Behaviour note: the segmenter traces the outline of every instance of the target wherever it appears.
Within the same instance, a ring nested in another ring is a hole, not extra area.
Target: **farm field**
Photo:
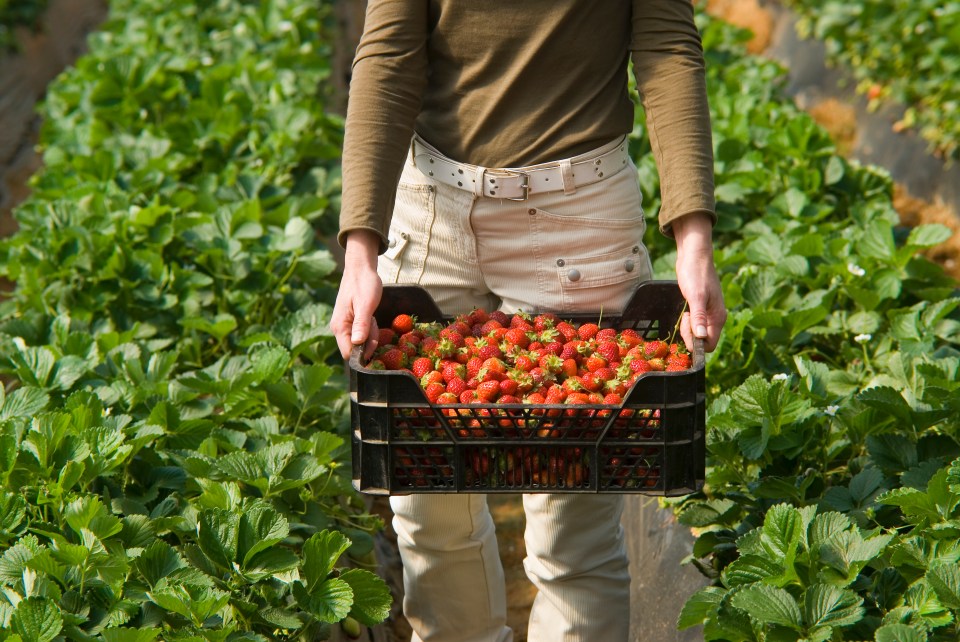
[[[113,0],[82,55],[45,88],[36,135],[42,155],[8,236],[0,240],[0,275],[9,283],[0,310],[0,640],[189,640],[398,639],[405,631],[382,535],[389,511],[351,489],[348,385],[328,324],[338,282],[337,250],[328,244],[338,221],[342,124],[335,93],[336,3],[299,0]],[[762,3],[716,1],[699,7],[714,131],[717,207],[716,260],[730,314],[720,346],[707,361],[707,471],[704,491],[660,502],[690,550],[683,572],[700,572],[703,588],[678,597],[676,640],[946,642],[960,638],[960,246],[956,211],[935,194],[914,195],[885,168],[856,160],[864,109],[882,113],[887,100],[904,105],[890,133],[918,140],[949,173],[957,148],[956,84],[944,81],[960,67],[960,12],[931,3],[835,2],[819,15],[799,0],[783,4],[799,17],[799,31],[823,42],[831,69],[848,69],[861,96],[811,102],[792,93],[790,70],[766,56],[778,43]],[[640,112],[630,142],[650,223],[659,211],[658,177]],[[515,495],[492,501],[499,522],[501,556],[516,571],[522,559],[522,518]],[[511,624],[522,641],[532,590],[520,571],[510,575]],[[672,278],[675,249],[649,224],[647,241],[658,278]],[[31,3],[37,13],[11,12],[12,0],[0,4],[1,36],[34,27],[47,4]],[[901,25],[904,37],[893,58],[881,56],[867,21]],[[914,55],[927,74],[905,73]],[[918,55],[912,35],[934,43]]]

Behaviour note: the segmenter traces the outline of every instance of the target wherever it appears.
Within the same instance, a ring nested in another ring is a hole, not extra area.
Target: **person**
[[[713,159],[702,47],[690,0],[483,0],[370,0],[351,78],[343,155],[343,192],[339,242],[345,249],[344,270],[330,325],[345,359],[355,345],[371,355],[378,332],[373,316],[385,282],[421,284],[449,317],[477,308],[565,313],[621,309],[639,283],[653,275],[644,241],[644,221],[636,170],[627,150],[626,136],[633,128],[635,107],[627,92],[631,60],[661,181],[660,230],[677,241],[677,282],[689,306],[680,331],[688,346],[699,336],[708,350],[715,348],[727,315],[713,260]],[[507,623],[503,573],[485,494],[413,494],[390,497],[404,572],[404,611],[417,641],[486,642],[513,639]],[[525,571],[538,590],[530,615],[528,637],[532,641],[626,641],[629,629],[629,578],[622,525],[622,495],[524,494],[527,523]]]

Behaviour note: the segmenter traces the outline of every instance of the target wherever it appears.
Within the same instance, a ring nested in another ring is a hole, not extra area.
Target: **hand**
[[[694,337],[704,339],[704,350],[709,352],[714,350],[719,340],[721,331],[727,317],[722,291],[713,260],[710,218],[706,214],[692,213],[675,220],[671,225],[677,244],[678,252],[676,266],[677,279],[681,291],[688,303],[689,311],[685,313],[681,322],[681,334],[688,348],[693,350]]]
[[[354,345],[364,345],[364,359],[369,359],[377,345],[378,328],[373,316],[382,294],[382,282],[376,271],[379,242],[379,237],[374,233],[363,229],[349,232],[346,243],[343,275],[330,324],[342,355],[346,361]]]

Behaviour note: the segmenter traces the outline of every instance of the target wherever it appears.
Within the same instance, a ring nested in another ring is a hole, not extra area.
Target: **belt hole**
[[[458,173],[461,174],[463,174],[464,173],[462,169],[458,169]]]
[[[536,209],[530,208],[532,209],[528,209],[528,214],[531,215],[535,215],[536,213]]]
[[[457,182],[459,183],[457,183],[459,187],[462,187],[463,185],[464,184],[460,181]]]

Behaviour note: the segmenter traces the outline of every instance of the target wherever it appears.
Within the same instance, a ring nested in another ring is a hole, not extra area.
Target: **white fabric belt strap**
[[[523,201],[533,194],[556,191],[571,193],[578,188],[597,182],[615,174],[625,167],[629,161],[627,141],[625,137],[610,149],[601,153],[581,155],[570,159],[518,168],[488,168],[457,162],[442,155],[415,138],[413,144],[413,158],[415,166],[424,174],[442,183],[456,187],[480,196]]]

